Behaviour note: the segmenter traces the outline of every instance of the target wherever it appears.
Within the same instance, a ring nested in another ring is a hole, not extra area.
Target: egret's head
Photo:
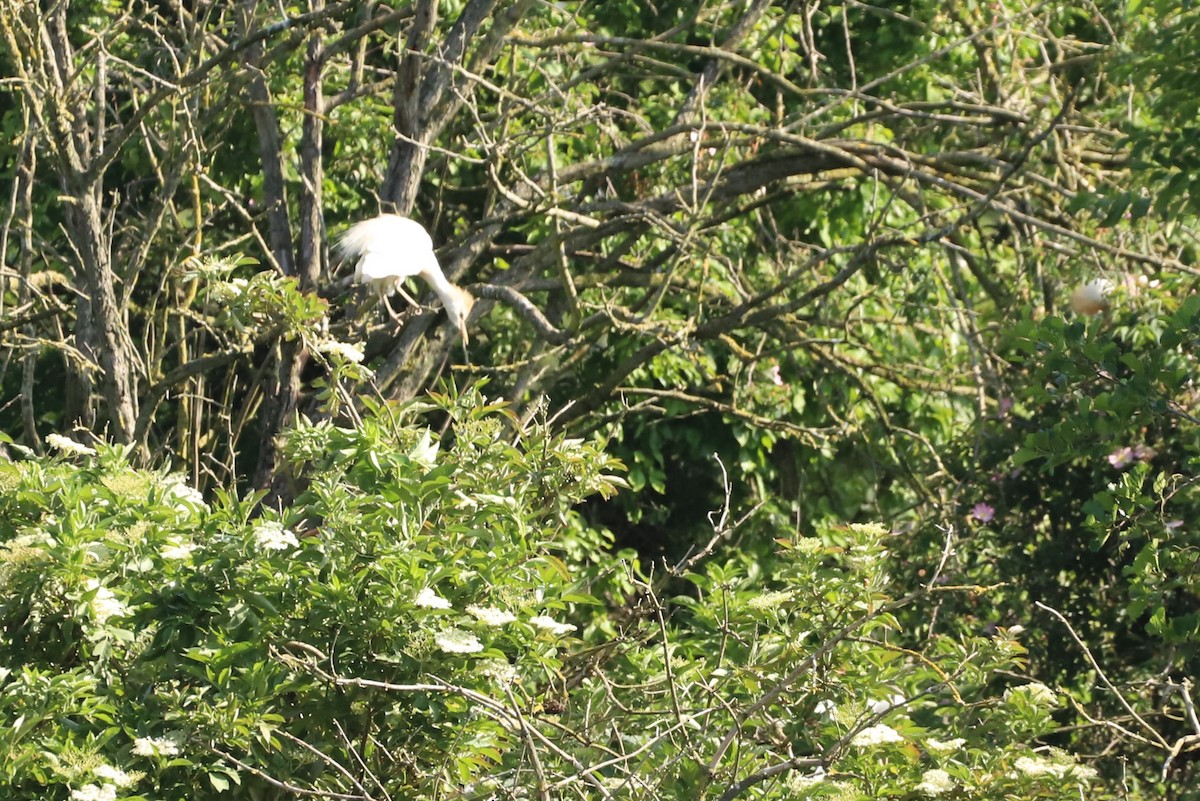
[[[467,320],[475,302],[474,297],[467,291],[457,286],[450,285],[442,298],[445,308],[450,319],[460,331],[464,346],[469,343],[467,328]]]

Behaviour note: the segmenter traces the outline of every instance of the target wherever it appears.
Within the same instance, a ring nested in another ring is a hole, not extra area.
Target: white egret
[[[1110,305],[1110,294],[1114,288],[1113,282],[1105,278],[1096,278],[1080,286],[1073,292],[1070,301],[1071,307],[1078,315],[1093,316],[1107,310]]]
[[[371,284],[390,313],[386,296],[397,291],[414,306],[419,305],[403,288],[403,283],[409,276],[418,276],[427,282],[440,299],[450,319],[460,331],[464,344],[468,341],[466,322],[474,302],[473,295],[447,280],[438,263],[431,238],[424,226],[413,220],[396,214],[383,214],[354,224],[339,237],[336,248],[344,257],[357,258],[354,275],[355,282]]]

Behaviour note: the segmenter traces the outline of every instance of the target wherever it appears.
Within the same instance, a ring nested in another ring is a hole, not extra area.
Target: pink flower
[[[1110,465],[1117,469],[1123,469],[1133,463],[1149,460],[1155,456],[1155,450],[1143,445],[1138,445],[1133,447],[1125,447],[1119,448],[1108,455],[1107,459]]]
[[[1131,447],[1123,447],[1114,451],[1107,456],[1108,461],[1112,467],[1119,469],[1123,468],[1133,461],[1133,452]]]
[[[975,505],[972,510],[971,515],[974,519],[981,523],[987,523],[993,520],[995,513],[995,509],[986,503],[980,502]]]

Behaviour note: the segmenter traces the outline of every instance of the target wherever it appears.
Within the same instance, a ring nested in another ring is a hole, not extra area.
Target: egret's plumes
[[[399,292],[412,302],[402,287],[404,280],[412,276],[418,276],[425,280],[440,298],[450,318],[467,342],[466,321],[474,302],[472,295],[447,280],[437,261],[431,237],[422,225],[413,220],[395,214],[382,214],[377,217],[354,224],[337,241],[337,250],[345,257],[357,259],[354,275],[355,282],[371,284],[382,299],[393,292]]]

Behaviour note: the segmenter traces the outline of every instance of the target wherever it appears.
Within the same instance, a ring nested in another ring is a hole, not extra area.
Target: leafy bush
[[[376,406],[357,428],[304,420],[285,439],[299,495],[291,508],[254,512],[256,499],[220,493],[206,502],[178,476],[132,469],[125,449],[54,438],[59,456],[5,464],[0,471],[3,601],[0,778],[7,797],[169,799],[288,797],[301,792],[356,798],[602,797],[606,798],[875,797],[966,792],[975,797],[1072,797],[1090,772],[1063,754],[1034,752],[1033,739],[1053,728],[1054,692],[1035,683],[998,690],[997,678],[1019,669],[1023,650],[1014,632],[957,640],[943,635],[909,643],[893,613],[953,589],[933,586],[896,598],[888,579],[887,530],[872,525],[825,531],[822,537],[778,541],[778,572],[765,578],[755,560],[717,547],[730,531],[719,524],[709,545],[655,578],[606,548],[603,535],[581,524],[575,505],[616,491],[620,466],[594,444],[552,436],[543,423],[522,424],[474,390],[402,407]]]
[[[1075,716],[1060,718],[1076,749],[1097,752],[1112,748],[1114,734],[1125,741],[1125,786],[1134,798],[1140,791],[1162,797],[1178,786],[1184,798],[1195,798],[1195,762],[1178,758],[1196,733],[1189,679],[1200,667],[1195,646],[1200,618],[1195,589],[1197,541],[1189,523],[1197,513],[1193,474],[1200,446],[1195,429],[1195,353],[1200,323],[1200,302],[1187,285],[1170,280],[1131,276],[1113,291],[1108,312],[1089,319],[1054,316],[1020,320],[1005,333],[1007,369],[994,414],[982,423],[979,439],[960,448],[976,462],[963,466],[956,532],[958,557],[946,568],[952,581],[989,587],[987,592],[947,600],[942,624],[969,630],[984,625],[1025,625],[1034,672],[1070,691],[1079,703]],[[1109,722],[1136,711],[1139,733],[1114,728]]]

